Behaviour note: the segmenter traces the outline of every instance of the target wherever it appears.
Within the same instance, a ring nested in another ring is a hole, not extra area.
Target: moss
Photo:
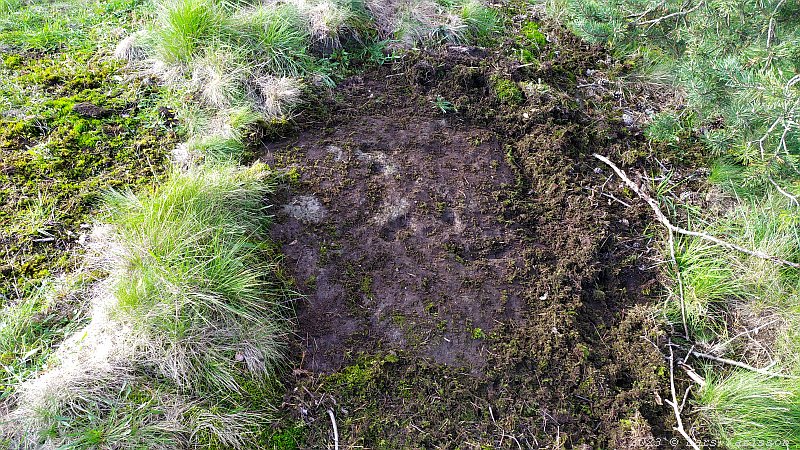
[[[492,79],[492,83],[493,89],[498,100],[504,104],[513,105],[518,105],[524,102],[524,96],[523,92],[515,82],[511,80],[497,76],[493,76]]]
[[[5,93],[10,106],[26,113],[0,119],[0,235],[0,273],[0,299],[24,295],[52,274],[68,270],[75,263],[74,255],[63,250],[78,248],[74,245],[84,231],[80,225],[92,222],[98,205],[98,196],[106,188],[122,189],[147,185],[164,172],[167,151],[177,139],[174,133],[162,124],[157,109],[159,91],[133,83],[121,83],[113,76],[118,68],[115,63],[101,60],[86,52],[68,54],[59,53],[38,55],[4,74],[11,91]],[[104,113],[97,116],[84,116],[74,109],[80,103],[90,103]],[[4,63],[21,61],[21,55],[12,54],[5,57]]]
[[[302,422],[295,422],[273,433],[268,440],[266,448],[271,448],[283,450],[293,450],[305,447],[306,425]]]
[[[372,278],[366,275],[364,275],[361,279],[360,285],[360,289],[361,293],[365,295],[367,298],[372,299]]]
[[[4,57],[3,62],[5,67],[10,69],[14,69],[22,65],[22,56],[15,54],[11,54]]]
[[[547,43],[547,39],[545,35],[540,30],[540,26],[538,22],[532,21],[524,24],[521,31],[522,36],[526,38],[529,43],[534,45],[538,48],[544,47]]]

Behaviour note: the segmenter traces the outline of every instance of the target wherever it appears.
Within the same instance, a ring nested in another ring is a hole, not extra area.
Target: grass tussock
[[[693,342],[700,351],[743,362],[753,367],[768,367],[770,372],[794,375],[800,374],[800,316],[800,284],[796,271],[765,260],[726,250],[695,239],[678,240],[676,256],[683,286],[684,313]],[[714,435],[730,448],[751,448],[765,442],[780,443],[764,448],[795,448],[800,441],[800,429],[797,425],[798,394],[796,379],[769,378],[753,372],[735,372],[725,377],[713,372],[708,376],[707,384],[695,398],[700,415]],[[744,247],[789,260],[797,260],[800,249],[800,224],[794,205],[783,195],[775,191],[765,199],[744,200],[705,230],[711,234],[724,237]],[[682,320],[678,279],[673,277],[672,288],[667,307],[668,317],[679,328]]]
[[[336,0],[312,0],[266,1],[249,4],[240,4],[218,0],[165,0],[158,3],[153,25],[122,40],[113,54],[118,58],[126,60],[144,75],[154,77],[171,89],[180,109],[189,110],[178,114],[198,116],[207,122],[215,120],[227,111],[247,109],[260,115],[255,122],[264,125],[287,120],[301,96],[304,77],[331,84],[332,71],[342,63],[324,59],[335,54],[347,59],[347,45],[360,47],[377,36],[411,45],[427,42],[468,43],[485,41],[498,30],[497,13],[477,0],[416,0],[397,4]],[[189,134],[193,149],[210,158],[242,159],[245,144],[234,139],[245,130],[219,133],[216,127],[198,126],[199,132]],[[187,96],[203,106],[198,109],[185,106]]]
[[[707,418],[720,442],[726,448],[760,448],[779,449],[800,447],[800,385],[794,380],[767,378],[762,375],[748,372],[736,372],[725,378],[710,378],[698,394],[697,401],[701,405],[700,410]]]
[[[676,240],[676,256],[683,286],[683,296],[687,322],[695,337],[706,337],[712,339],[717,335],[725,335],[726,315],[755,316],[781,310],[787,318],[797,312],[795,305],[800,286],[795,272],[772,262],[730,251],[702,240],[693,238]],[[744,201],[705,230],[710,234],[724,237],[742,246],[787,260],[796,260],[800,249],[800,224],[791,204],[779,193],[775,193],[766,199],[758,201]],[[671,272],[674,281],[668,309],[672,320],[676,323],[681,321],[679,309],[680,297],[676,272]]]
[[[270,422],[269,403],[263,400],[275,382],[275,371],[280,366],[286,330],[283,301],[287,296],[284,286],[274,278],[275,267],[265,255],[265,198],[272,188],[270,171],[259,165],[241,170],[231,166],[206,166],[175,174],[151,194],[111,193],[107,196],[111,226],[94,236],[94,263],[111,274],[91,292],[91,322],[66,340],[53,355],[53,365],[38,376],[21,383],[13,399],[16,408],[0,420],[11,448],[37,448],[41,446],[84,448],[112,446],[116,448],[189,448],[210,443],[236,448],[253,448],[257,439],[257,429]]]
[[[729,261],[725,260],[725,252],[718,247],[699,239],[677,240],[676,259],[683,287],[683,310],[681,312],[680,285],[677,281],[671,285],[675,291],[671,293],[667,313],[674,323],[681,323],[684,315],[689,329],[698,340],[714,339],[715,333],[724,330],[724,313],[727,302],[741,298],[744,292],[741,280],[734,276],[734,270]],[[677,272],[670,275],[677,278]]]
[[[86,286],[92,278],[90,274],[80,272],[70,277],[65,276],[41,286],[38,290],[23,297],[19,301],[5,305],[0,312],[0,402],[5,401],[14,394],[18,385],[33,376],[51,360],[55,347],[84,324],[86,312],[84,307],[79,300]]]
[[[384,35],[389,36],[406,45],[414,45],[431,41],[458,44],[473,42],[483,43],[500,29],[496,12],[478,0],[410,0],[391,4],[380,2],[367,2],[367,6],[375,17],[379,28]]]
[[[165,0],[157,4],[156,20],[152,32],[152,45],[156,57],[167,64],[188,64],[198,52],[208,44],[218,39],[224,31],[227,17],[224,4],[215,0]]]

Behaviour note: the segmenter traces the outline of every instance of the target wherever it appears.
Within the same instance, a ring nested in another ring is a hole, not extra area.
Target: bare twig
[[[755,334],[762,329],[767,327],[779,321],[781,319],[773,319],[773,320],[749,330],[745,330],[741,332],[721,343],[713,345],[712,349],[716,351],[723,351],[727,345],[742,336],[747,335]]]
[[[520,450],[522,450],[522,447],[520,443],[515,436],[506,433],[504,429],[497,424],[492,408],[489,405],[489,410],[492,421],[495,426],[500,430],[502,438],[506,438],[507,437],[513,440],[516,444]],[[501,440],[501,444],[502,446],[502,442]]]
[[[676,276],[678,283],[679,291],[680,307],[682,323],[684,331],[684,336],[688,341],[689,337],[689,332],[686,317],[684,290],[681,271],[675,253],[674,232],[670,229],[668,229],[669,240],[668,243],[670,250],[670,255],[672,263],[675,269]]]
[[[768,49],[770,48],[774,35],[775,17],[778,11],[786,0],[780,0],[774,9],[770,17],[768,28],[766,47]]]
[[[667,0],[663,0],[659,2],[659,3],[652,7],[644,11],[645,12],[631,14],[627,16],[626,17],[626,18],[631,19],[640,19],[662,7],[663,7]]]
[[[595,153],[593,156],[611,167],[614,171],[625,183],[632,190],[651,207],[656,216],[657,220],[669,230],[676,233],[699,238],[712,243],[758,258],[770,261],[797,269],[800,269],[800,264],[789,261],[760,251],[752,250],[746,248],[723,240],[714,236],[701,232],[692,231],[673,225],[661,210],[657,202],[646,193],[644,189],[635,183],[620,169],[615,164],[605,157]]]
[[[695,372],[694,369],[689,366],[685,363],[678,364],[684,369],[684,371],[694,383],[698,384],[701,388],[705,386],[706,382],[704,378]],[[687,357],[692,356],[690,352]]]
[[[797,379],[797,376],[772,372],[768,370],[754,367],[742,362],[695,351],[691,351],[692,354],[698,357],[730,365],[771,377],[777,377],[791,379]]]
[[[650,25],[654,25],[668,19],[675,17],[685,16],[693,12],[701,7],[704,3],[704,1],[700,1],[697,5],[687,10],[683,10],[650,20],[644,21],[638,22],[640,21],[635,22],[635,26]]]
[[[335,450],[339,450],[339,438],[338,429],[335,418],[334,413],[332,409],[328,409],[327,411],[329,416],[332,423],[332,427],[334,435],[334,448]]]
[[[665,399],[664,402],[672,407],[677,424],[673,429],[681,435],[694,450],[701,450],[684,429],[683,422],[681,416],[681,410],[677,398],[674,375],[674,355],[672,346],[669,345],[670,383],[671,394],[672,400]]]
[[[800,207],[800,202],[796,196],[788,192],[781,188],[779,184],[774,181],[772,177],[768,177],[771,184],[783,195],[793,203],[796,207]]]

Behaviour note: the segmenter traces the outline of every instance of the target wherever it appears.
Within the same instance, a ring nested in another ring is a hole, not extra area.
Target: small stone
[[[302,222],[315,224],[322,222],[326,215],[326,211],[324,207],[316,197],[310,196],[300,196],[295,198],[292,202],[284,206],[283,211],[290,216]]]
[[[635,125],[635,121],[632,115],[628,114],[629,113],[624,113],[622,116],[623,123],[627,126],[630,127],[634,125]]]

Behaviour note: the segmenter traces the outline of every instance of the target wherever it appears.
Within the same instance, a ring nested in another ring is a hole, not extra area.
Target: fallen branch
[[[689,230],[673,225],[661,210],[657,202],[651,197],[639,186],[635,183],[620,169],[612,162],[604,156],[597,154],[593,154],[593,156],[612,168],[614,171],[625,183],[632,190],[651,207],[658,221],[670,231],[680,234],[699,238],[736,251],[758,258],[770,261],[797,269],[800,269],[800,264],[796,263],[759,251],[751,250],[741,246],[726,241],[706,233],[693,231]]]
[[[704,1],[700,1],[697,5],[689,9],[676,12],[657,18],[645,21],[639,22],[640,21],[635,22],[635,26],[649,25],[647,24],[654,25],[663,21],[674,17],[685,16],[693,12],[701,7],[704,3]]]
[[[668,230],[669,238],[668,244],[670,249],[670,255],[672,263],[675,268],[676,277],[678,282],[679,291],[680,307],[682,323],[684,331],[684,337],[688,340],[690,338],[686,316],[685,299],[683,282],[679,264],[678,264],[675,252],[674,234],[672,230]]]
[[[779,321],[781,319],[774,319],[766,323],[756,327],[752,329],[745,330],[741,332],[721,343],[715,344],[711,349],[717,352],[723,352],[727,346],[732,342],[742,336],[746,335],[750,336],[758,333],[762,329],[767,327]]]
[[[700,450],[699,446],[697,445],[684,429],[683,422],[681,416],[681,408],[678,403],[674,377],[674,355],[672,345],[669,345],[669,349],[670,353],[669,357],[670,369],[670,384],[672,400],[665,399],[664,402],[672,407],[677,424],[673,429],[681,435],[694,450]]]
[[[772,372],[768,370],[754,367],[742,362],[699,352],[695,351],[690,352],[695,356],[730,365],[767,376],[791,379],[797,379],[797,376]]]
[[[333,411],[332,409],[328,409],[327,411],[329,416],[332,423],[332,427],[334,435],[334,448],[335,450],[339,450],[339,438],[338,429]]]

